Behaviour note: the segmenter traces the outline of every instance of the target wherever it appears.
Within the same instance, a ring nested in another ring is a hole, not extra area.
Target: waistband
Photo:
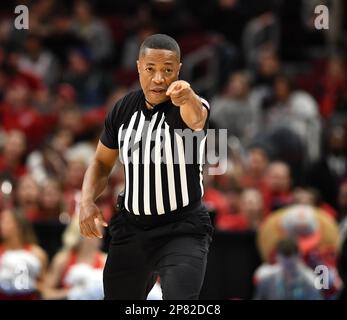
[[[170,212],[159,215],[136,215],[124,209],[120,212],[129,222],[137,226],[144,228],[157,226],[173,222],[176,222],[184,219],[190,215],[197,210],[201,210],[205,208],[203,203],[200,198],[198,201],[191,203],[186,206]]]

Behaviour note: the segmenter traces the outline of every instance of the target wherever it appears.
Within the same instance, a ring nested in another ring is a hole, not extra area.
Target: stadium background
[[[347,128],[346,23],[345,19],[346,7],[344,1],[286,0],[265,1],[245,0],[185,1],[181,0],[75,1],[0,1],[0,209],[17,208],[34,229],[40,246],[46,253],[50,265],[54,255],[64,246],[69,247],[69,239],[64,232],[78,210],[79,192],[85,170],[92,156],[107,112],[123,94],[138,87],[136,64],[138,50],[143,38],[153,33],[166,33],[175,38],[181,46],[183,65],[181,77],[190,82],[193,88],[211,103],[211,128],[228,128],[228,169],[224,175],[205,177],[205,200],[216,228],[201,298],[218,299],[250,299],[254,297],[256,281],[253,273],[264,260],[272,260],[266,253],[274,250],[276,241],[284,235],[277,225],[262,237],[261,229],[270,224],[271,217],[279,214],[276,210],[303,204],[326,215],[333,234],[328,245],[324,243],[325,236],[321,236],[316,263],[327,264],[341,282],[327,298],[339,298],[346,276],[346,239],[347,189]],[[98,201],[108,221],[112,215],[113,195],[122,189],[123,175],[118,165],[112,174],[109,187]],[[29,30],[14,29],[14,8],[21,3],[29,7]],[[329,30],[316,30],[314,7],[324,3],[329,9]],[[108,238],[106,233],[102,249],[106,250]]]

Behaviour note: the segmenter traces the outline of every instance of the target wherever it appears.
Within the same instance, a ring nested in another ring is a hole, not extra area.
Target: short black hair
[[[176,40],[169,36],[165,34],[153,34],[145,39],[141,45],[139,52],[139,55],[142,55],[147,48],[152,49],[162,49],[171,51],[175,52],[179,60],[180,60],[180,48]]]

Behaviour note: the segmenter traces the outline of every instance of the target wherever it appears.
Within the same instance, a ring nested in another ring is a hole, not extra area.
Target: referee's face
[[[166,92],[171,83],[178,80],[179,71],[181,67],[181,64],[175,52],[169,50],[159,49],[151,49],[147,48],[139,58],[137,62],[140,83],[147,101],[154,105],[161,103],[169,99]]]

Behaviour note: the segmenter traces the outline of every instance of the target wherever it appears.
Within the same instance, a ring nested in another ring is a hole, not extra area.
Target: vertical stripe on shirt
[[[144,187],[143,191],[144,197],[143,202],[144,200],[144,213],[147,215],[153,214],[151,213],[150,194],[150,165],[151,161],[150,157],[151,147],[150,149],[151,143],[152,133],[154,125],[155,124],[158,113],[156,113],[151,120],[149,126],[145,142],[144,159]]]
[[[179,165],[179,169],[181,184],[182,196],[182,200],[183,206],[184,206],[188,205],[189,201],[188,189],[187,182],[186,170],[185,155],[183,141],[182,137],[179,134],[175,133],[177,148]]]
[[[133,190],[132,201],[132,205],[133,213],[137,215],[139,215],[139,186],[140,188],[139,181],[139,151],[140,153],[139,146],[137,145],[140,141],[143,128],[144,127],[145,117],[141,111],[140,116],[140,118],[139,122],[134,141],[135,147],[135,149],[133,155],[133,182],[132,186]]]
[[[155,146],[155,151],[154,149],[155,155],[154,163],[155,169],[155,182],[156,198],[155,196],[156,202],[156,209],[158,214],[162,214],[166,212],[165,211],[163,201],[162,179],[161,166],[161,160],[162,162],[161,153],[161,149],[162,145],[161,138],[161,129],[164,119],[164,114],[163,114],[159,123],[156,129]]]
[[[166,162],[167,172],[168,185],[169,195],[170,207],[171,211],[176,210],[177,208],[176,194],[175,187],[175,181],[173,161],[172,149],[171,138],[169,130],[170,130],[169,126],[166,122],[165,125],[165,144],[164,149]]]
[[[129,191],[129,182],[130,180],[129,171],[128,152],[129,142],[133,129],[137,114],[137,112],[135,112],[131,119],[124,138],[124,143],[122,151],[124,164],[125,170],[125,206],[128,211],[129,209],[128,203]]]

